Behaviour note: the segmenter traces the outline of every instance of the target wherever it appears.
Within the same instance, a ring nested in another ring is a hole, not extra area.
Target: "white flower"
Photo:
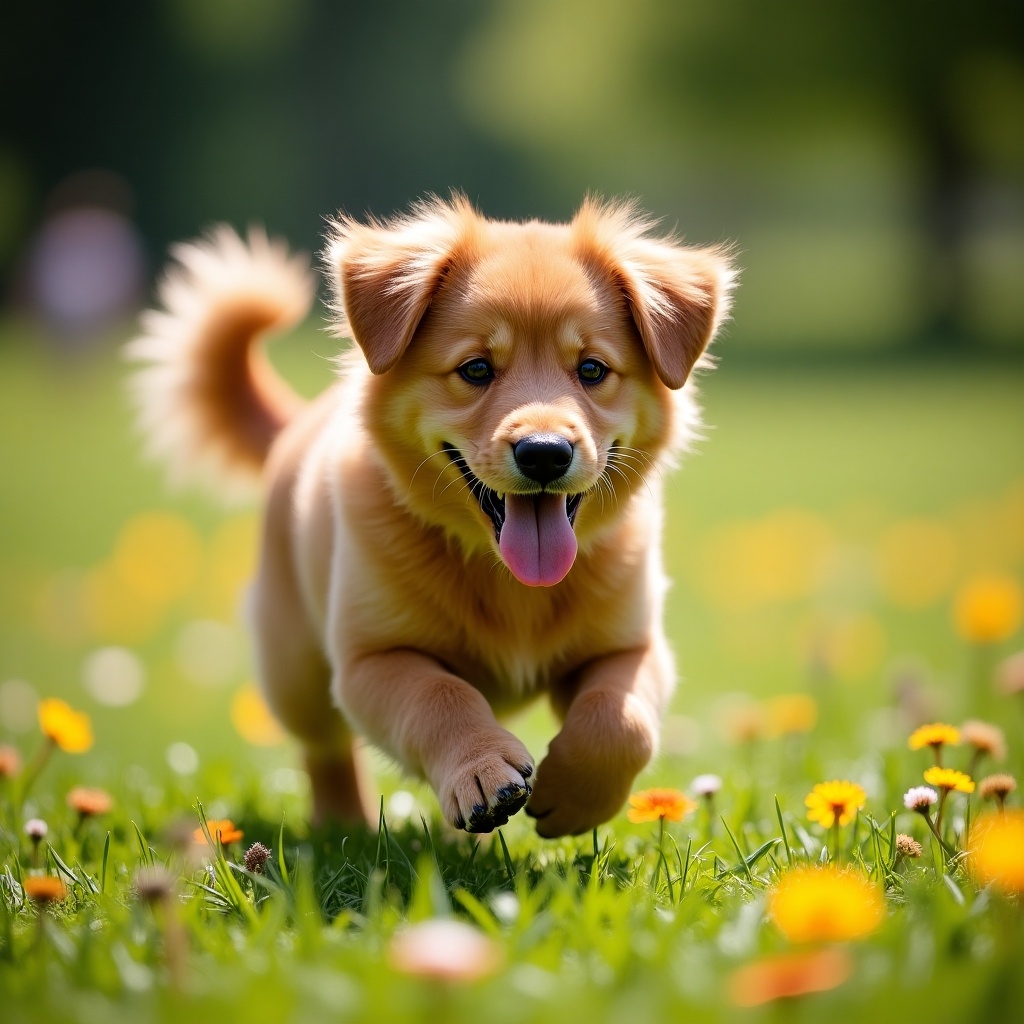
[[[723,783],[721,777],[715,774],[708,773],[695,777],[691,784],[691,790],[695,795],[705,797],[710,797],[721,790]]]
[[[48,832],[48,826],[46,822],[39,818],[33,818],[26,821],[24,827],[24,831],[33,841],[37,842],[45,838]]]
[[[903,802],[906,808],[921,813],[927,813],[928,808],[936,803],[938,799],[938,793],[933,789],[926,786],[913,787],[904,794]]]

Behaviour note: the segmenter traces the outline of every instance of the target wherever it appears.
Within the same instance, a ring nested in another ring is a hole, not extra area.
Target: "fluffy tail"
[[[128,344],[126,356],[142,364],[129,381],[149,453],[167,463],[176,482],[210,474],[222,485],[258,475],[272,440],[303,403],[277,374],[258,345],[268,333],[281,331],[301,321],[310,308],[316,284],[305,257],[289,256],[284,245],[251,228],[246,243],[229,227],[222,224],[201,240],[172,248],[173,259],[157,290],[161,307],[142,314],[142,335]]]

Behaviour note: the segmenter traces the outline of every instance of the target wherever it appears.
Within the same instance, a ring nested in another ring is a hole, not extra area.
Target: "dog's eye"
[[[580,381],[585,384],[596,384],[603,380],[608,371],[608,367],[594,359],[589,359],[582,362],[579,366],[577,371]]]
[[[494,370],[488,361],[483,359],[474,359],[460,366],[458,370],[463,379],[474,384],[484,384],[494,379]]]

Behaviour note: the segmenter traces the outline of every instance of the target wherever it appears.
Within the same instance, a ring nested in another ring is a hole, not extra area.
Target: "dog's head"
[[[363,417],[391,475],[397,499],[426,521],[442,527],[471,551],[491,544],[517,580],[532,586],[556,585],[571,569],[578,547],[616,518],[671,445],[676,433],[674,392],[682,388],[724,316],[734,272],[722,250],[685,248],[673,239],[655,237],[632,205],[586,202],[570,224],[493,222],[478,215],[465,199],[424,204],[408,217],[366,226],[347,219],[336,222],[326,257],[335,292],[340,331],[355,338],[374,377],[368,388]]]

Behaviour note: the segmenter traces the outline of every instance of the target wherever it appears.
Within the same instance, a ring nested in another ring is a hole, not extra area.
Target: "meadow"
[[[586,837],[541,841],[521,814],[490,838],[451,832],[440,820],[431,793],[375,758],[382,808],[377,830],[311,829],[295,751],[266,713],[253,682],[238,602],[254,557],[255,509],[167,491],[159,469],[144,463],[131,429],[116,345],[85,354],[49,349],[24,325],[0,328],[0,1009],[4,1024],[50,1021],[305,1020],[599,1021],[689,1019],[694,1021],[924,1019],[932,1023],[1015,1019],[1024,998],[1024,811],[1012,784],[1024,767],[1024,367],[1012,361],[888,358],[803,363],[759,357],[723,364],[702,383],[706,437],[667,482],[668,625],[681,676],[658,760],[638,779],[633,806]],[[310,327],[282,345],[274,358],[303,391],[328,381],[333,342]],[[538,757],[555,727],[540,705],[512,726]]]

